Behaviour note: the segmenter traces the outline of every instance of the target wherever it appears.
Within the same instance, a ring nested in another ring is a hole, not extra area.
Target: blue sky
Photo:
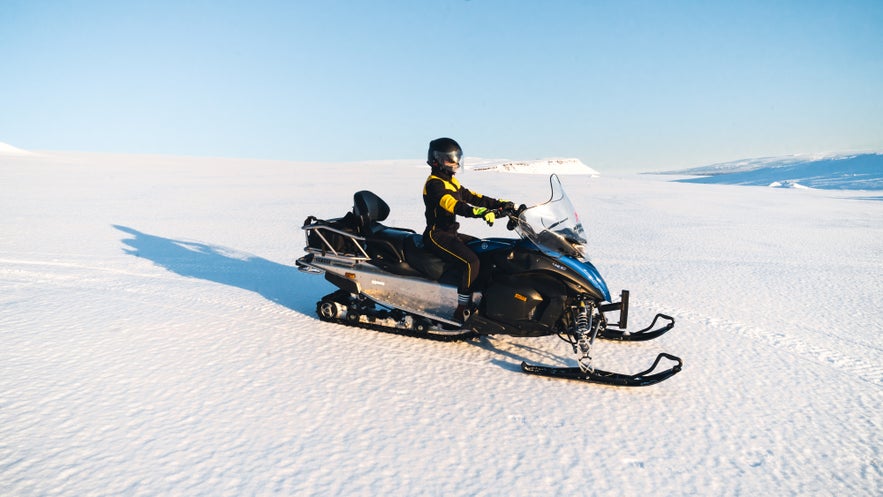
[[[94,1],[0,0],[0,142],[31,150],[68,150],[331,161],[422,158],[429,139],[448,135],[459,140],[468,156],[519,159],[574,156],[600,171],[673,169],[757,156],[846,151],[883,151],[883,1],[870,1],[517,1],[465,0],[387,1]]]

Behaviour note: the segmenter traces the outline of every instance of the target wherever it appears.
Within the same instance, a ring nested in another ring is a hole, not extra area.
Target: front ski
[[[554,367],[529,364],[523,361],[521,367],[524,373],[557,378],[569,379],[615,386],[647,386],[659,383],[680,372],[682,368],[682,359],[666,353],[660,353],[650,368],[643,372],[631,375],[609,372],[597,369],[590,371],[583,371],[578,367]],[[669,369],[653,373],[659,363],[664,358],[677,362]]]

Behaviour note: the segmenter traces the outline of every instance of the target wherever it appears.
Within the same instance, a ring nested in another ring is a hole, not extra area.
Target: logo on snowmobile
[[[566,271],[567,269],[567,267],[559,264],[555,262],[552,262],[553,267],[554,267],[562,271]]]
[[[371,283],[375,285],[381,286],[385,286],[385,282],[383,281],[375,280],[371,280]]]

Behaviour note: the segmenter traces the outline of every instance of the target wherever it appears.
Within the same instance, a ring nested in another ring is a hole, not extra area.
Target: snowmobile
[[[621,291],[619,302],[613,302],[605,281],[586,255],[586,233],[557,175],[550,176],[551,196],[545,203],[497,211],[499,220],[507,220],[507,228],[516,232],[520,238],[476,238],[467,243],[480,258],[480,273],[475,283],[476,304],[463,324],[452,320],[457,299],[457,285],[463,269],[444,260],[423,247],[422,235],[408,228],[389,227],[381,223],[389,216],[389,205],[367,189],[354,193],[354,208],[343,217],[323,220],[310,215],[302,227],[306,236],[305,254],[295,262],[300,270],[321,275],[339,289],[317,301],[316,312],[322,320],[370,329],[439,340],[456,340],[488,335],[531,337],[557,335],[571,345],[576,356],[577,367],[555,367],[521,362],[522,371],[532,374],[619,386],[644,386],[659,383],[682,370],[681,358],[661,352],[648,370],[634,374],[614,373],[596,368],[591,354],[595,340],[644,341],[657,338],[673,328],[674,318],[660,313],[656,315],[648,327],[632,332],[628,331],[629,290]],[[657,370],[662,359],[675,362],[667,369]]]

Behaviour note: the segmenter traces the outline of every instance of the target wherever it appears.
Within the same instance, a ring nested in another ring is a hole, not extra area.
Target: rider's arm
[[[463,187],[461,191],[465,201],[474,206],[483,207],[490,209],[497,209],[503,206],[504,202],[491,197],[481,195]]]
[[[442,180],[431,180],[426,185],[427,194],[431,201],[436,204],[449,213],[466,217],[475,217],[472,207],[465,202],[459,201],[455,195],[457,192],[448,188]],[[469,191],[461,188],[460,193],[461,194]]]

